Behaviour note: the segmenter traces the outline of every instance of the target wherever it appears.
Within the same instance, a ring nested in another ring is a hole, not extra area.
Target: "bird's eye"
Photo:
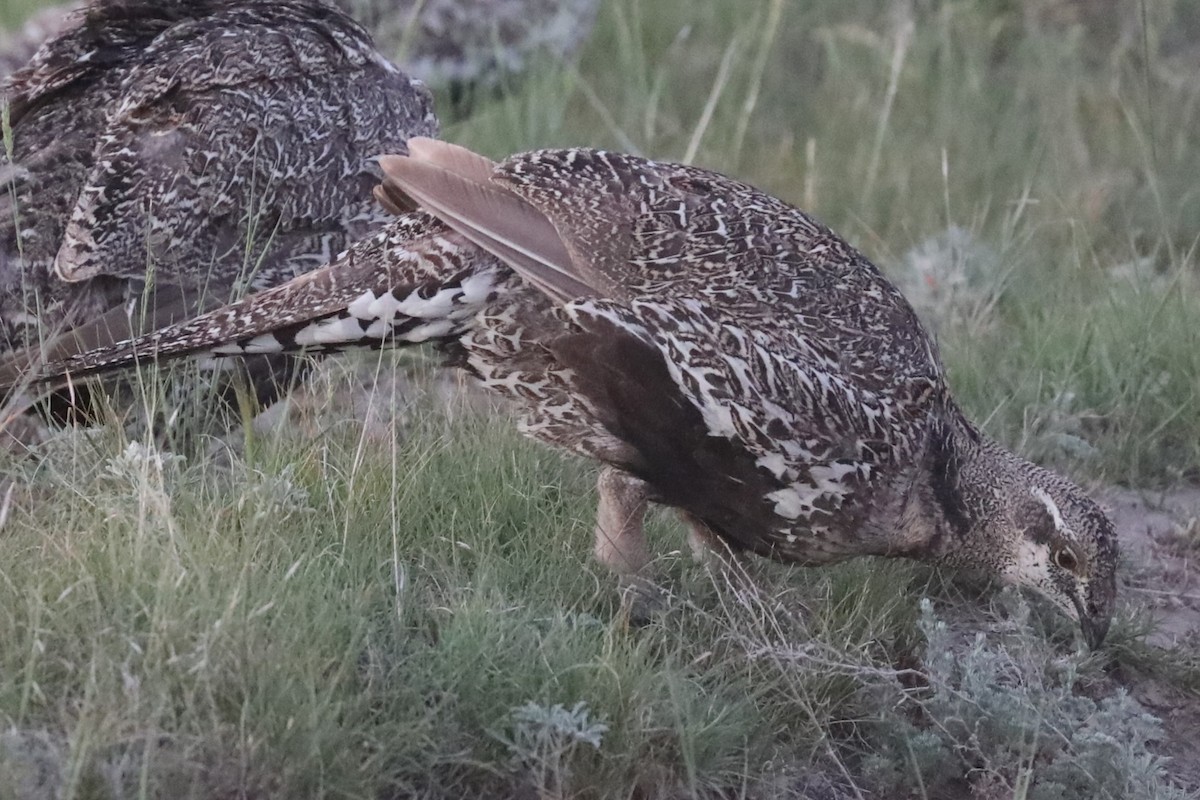
[[[1064,546],[1054,552],[1053,557],[1055,564],[1066,571],[1073,572],[1078,568],[1078,560],[1072,551]]]

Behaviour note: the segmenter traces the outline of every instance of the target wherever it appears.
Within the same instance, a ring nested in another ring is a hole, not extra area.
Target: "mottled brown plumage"
[[[333,259],[349,242],[379,228],[388,218],[370,194],[380,175],[375,158],[382,151],[403,151],[408,137],[436,132],[430,94],[377,52],[369,35],[343,12],[318,0],[97,0],[1,86],[12,130],[12,154],[0,161],[0,353],[22,362],[38,358],[42,347],[57,355],[114,341],[228,302],[238,292],[274,285]]]
[[[1111,524],[1078,487],[989,441],[960,411],[949,394],[934,344],[904,298],[863,255],[804,213],[743,183],[697,168],[584,149],[532,152],[493,165],[468,151],[428,140],[413,140],[411,157],[385,157],[383,197],[398,210],[417,204],[425,211],[408,214],[328,267],[220,311],[103,352],[48,366],[42,376],[91,374],[157,356],[274,352],[437,340],[488,388],[516,402],[529,435],[605,463],[597,549],[614,567],[637,572],[647,559],[639,519],[646,499],[678,508],[697,533],[768,557],[816,565],[860,555],[903,556],[979,570],[1041,591],[1080,623],[1093,646],[1103,638],[1114,606],[1117,545]]]

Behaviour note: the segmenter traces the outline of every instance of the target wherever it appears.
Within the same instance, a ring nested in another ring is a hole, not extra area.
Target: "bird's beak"
[[[1071,597],[1078,614],[1079,623],[1085,640],[1091,650],[1097,650],[1102,644],[1108,631],[1110,622],[1110,618],[1097,619],[1087,613],[1084,604],[1074,592]]]

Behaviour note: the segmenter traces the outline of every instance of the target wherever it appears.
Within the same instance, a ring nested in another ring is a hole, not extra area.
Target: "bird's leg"
[[[727,567],[736,560],[737,555],[723,538],[704,522],[685,511],[680,511],[679,514],[687,529],[687,539],[694,561],[709,566]]]
[[[687,539],[694,561],[702,565],[714,579],[719,578],[726,586],[744,587],[752,583],[748,573],[742,551],[733,549],[728,542],[703,521],[684,511],[678,512],[687,529]]]
[[[643,572],[650,560],[648,548],[645,539],[643,522],[647,507],[647,487],[643,481],[613,467],[606,467],[601,473],[598,480],[599,501],[595,531],[594,553],[597,560],[624,578],[636,576]]]
[[[599,502],[595,532],[594,553],[598,561],[617,573],[621,589],[621,617],[626,624],[640,625],[649,621],[663,606],[663,596],[646,574],[651,560],[644,532],[644,519],[648,503],[648,487],[643,481],[613,467],[605,467],[598,479]]]

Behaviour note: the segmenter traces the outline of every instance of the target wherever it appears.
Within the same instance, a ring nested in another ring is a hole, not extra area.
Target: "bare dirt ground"
[[[1122,587],[1127,601],[1150,609],[1156,627],[1146,641],[1153,646],[1184,655],[1192,662],[1200,658],[1200,486],[1162,492],[1139,492],[1112,488],[1096,493],[1114,520],[1120,536],[1125,566]],[[1165,735],[1159,750],[1172,758],[1169,771],[1176,780],[1191,789],[1200,789],[1200,697],[1161,678],[1130,674],[1122,682],[1134,698],[1162,720]]]
[[[1102,490],[1096,494],[1110,514],[1118,530],[1126,566],[1123,587],[1129,598],[1147,605],[1153,613],[1157,628],[1148,641],[1155,646],[1166,647],[1193,644],[1200,629],[1200,486],[1163,492],[1137,492],[1119,489]]]

